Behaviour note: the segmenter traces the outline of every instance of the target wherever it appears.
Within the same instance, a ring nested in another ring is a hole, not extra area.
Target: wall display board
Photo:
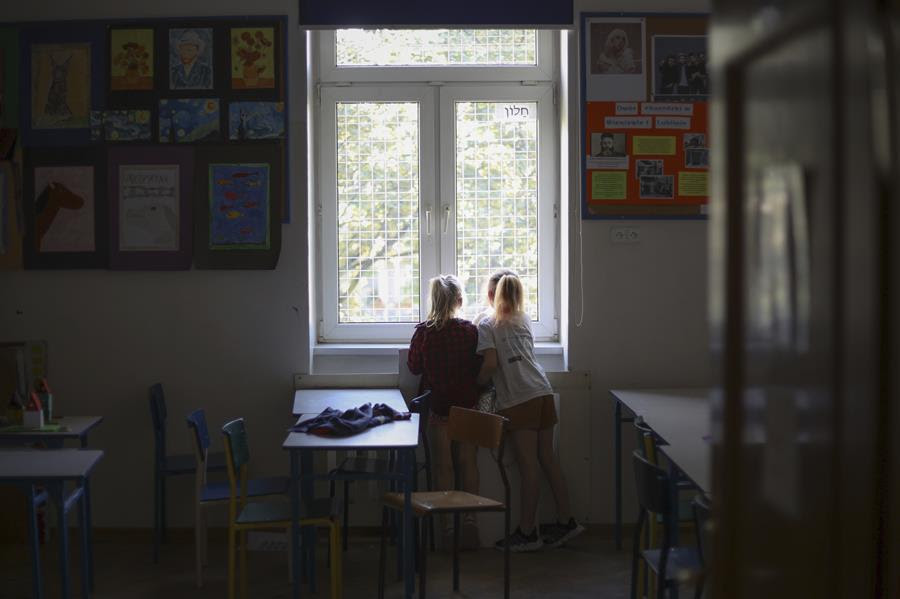
[[[9,24],[0,27],[0,162],[11,159],[0,171],[0,268],[14,268],[24,254],[25,268],[111,268],[189,269],[193,258],[193,207],[196,202],[194,154],[209,143],[244,156],[259,152],[270,170],[265,215],[277,215],[279,224],[290,220],[287,178],[289,115],[287,72],[287,16],[266,16],[74,21]],[[281,238],[266,220],[266,238],[270,244]]]
[[[606,13],[585,13],[582,17],[582,59],[583,187],[582,216],[591,219],[648,218],[705,218],[709,192],[708,173],[708,125],[707,102],[709,91],[706,44],[707,16],[691,14]]]

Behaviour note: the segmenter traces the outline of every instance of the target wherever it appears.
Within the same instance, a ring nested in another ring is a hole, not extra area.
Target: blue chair
[[[225,481],[211,483],[207,481],[207,466],[210,441],[204,409],[197,409],[186,417],[196,461],[199,466],[195,470],[195,543],[196,565],[196,586],[202,588],[202,569],[208,562],[208,548],[206,508],[211,505],[227,503],[231,496],[230,484]],[[248,479],[246,493],[248,497],[258,497],[284,495],[288,492],[290,481],[288,476]]]
[[[195,474],[198,462],[193,454],[184,454],[168,455],[166,449],[166,434],[167,412],[163,388],[159,382],[149,387],[149,400],[154,436],[154,538],[153,557],[154,563],[158,563],[160,544],[166,540],[166,479],[171,476]],[[225,453],[217,452],[208,454],[205,466],[207,471],[225,471]]]

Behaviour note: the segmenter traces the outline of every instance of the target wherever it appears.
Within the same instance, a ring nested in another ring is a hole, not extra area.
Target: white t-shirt
[[[478,342],[476,353],[483,354],[485,350],[493,348],[497,351],[498,367],[493,376],[498,410],[506,409],[540,396],[549,395],[553,392],[545,373],[535,359],[533,335],[527,315],[522,315],[498,324],[493,316],[487,317],[478,323]]]

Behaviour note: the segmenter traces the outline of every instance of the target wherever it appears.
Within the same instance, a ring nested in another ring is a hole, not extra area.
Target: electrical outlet
[[[611,227],[610,232],[610,241],[614,244],[628,244],[639,243],[641,239],[640,233],[640,229],[636,227]]]

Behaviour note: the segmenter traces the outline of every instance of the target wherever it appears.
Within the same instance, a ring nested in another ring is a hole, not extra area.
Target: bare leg
[[[542,469],[549,482],[555,501],[559,520],[564,523],[568,522],[571,515],[571,511],[568,490],[558,457],[553,450],[553,427],[548,427],[538,432],[538,458]]]
[[[534,530],[536,513],[539,495],[538,435],[538,430],[516,430],[511,433],[520,475],[520,493],[522,502],[519,527],[524,534],[529,535]]]

